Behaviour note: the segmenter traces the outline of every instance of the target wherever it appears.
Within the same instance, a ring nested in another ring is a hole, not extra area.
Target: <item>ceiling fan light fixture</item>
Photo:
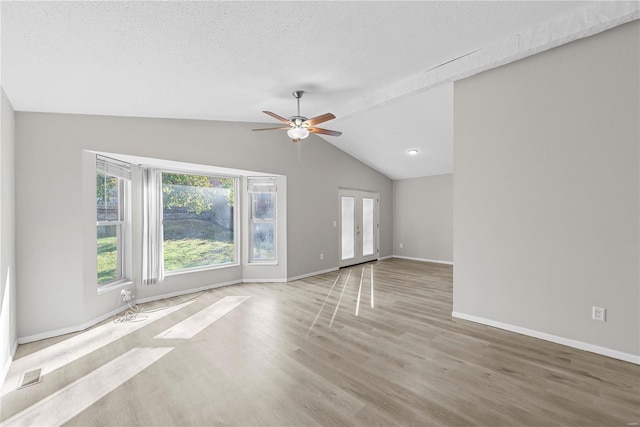
[[[308,137],[310,133],[320,134],[334,136],[340,136],[342,132],[325,129],[316,126],[317,125],[336,118],[332,113],[326,113],[322,115],[310,118],[305,117],[300,115],[300,99],[305,91],[295,91],[293,94],[297,101],[297,115],[286,118],[269,111],[262,111],[266,114],[287,125],[275,128],[269,128],[253,129],[254,131],[271,130],[286,130],[289,137],[295,142],[297,142]]]
[[[304,139],[308,137],[309,133],[309,132],[306,128],[302,127],[293,127],[287,131],[288,136],[292,138],[293,139]]]

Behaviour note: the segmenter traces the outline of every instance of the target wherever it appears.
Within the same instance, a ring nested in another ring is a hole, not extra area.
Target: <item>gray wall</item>
[[[0,383],[1,385],[8,370],[16,343],[16,284],[15,261],[15,203],[14,172],[15,149],[14,126],[14,111],[4,92],[0,86],[0,199]]]
[[[434,176],[393,181],[393,195],[394,199],[393,208],[394,215],[393,234],[394,243],[393,252],[395,256],[421,260],[437,261],[449,263],[453,262],[453,174]],[[401,242],[404,248],[399,248]]]
[[[454,161],[454,312],[531,330],[630,355],[640,356],[639,197],[640,88],[639,84],[640,22],[636,21],[605,32],[457,82],[454,91],[455,130]],[[591,306],[607,307],[607,323],[591,320]]]
[[[290,142],[284,132],[251,132],[255,124],[205,121],[131,118],[17,112],[16,118],[16,221],[18,292],[18,337],[26,337],[85,324],[113,310],[118,304],[119,296],[116,291],[97,296],[95,284],[84,270],[83,257],[92,257],[95,228],[90,226],[93,219],[85,216],[79,208],[90,193],[82,181],[83,149],[266,172],[287,176],[287,223],[288,278],[338,267],[339,233],[332,223],[338,220],[338,187],[359,188],[381,192],[381,256],[392,255],[392,181],[312,134],[299,148]],[[181,275],[180,286],[185,290],[238,279],[238,269],[223,269]],[[159,295],[166,294],[159,284],[154,292]],[[320,260],[320,252],[325,254],[324,260]]]

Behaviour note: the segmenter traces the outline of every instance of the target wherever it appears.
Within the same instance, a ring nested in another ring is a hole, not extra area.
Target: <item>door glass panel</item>
[[[355,254],[354,223],[355,215],[355,198],[351,197],[341,197],[342,225],[342,260],[354,258]]]
[[[363,256],[373,255],[374,251],[374,199],[367,198],[363,198],[363,222],[362,220],[363,228]]]

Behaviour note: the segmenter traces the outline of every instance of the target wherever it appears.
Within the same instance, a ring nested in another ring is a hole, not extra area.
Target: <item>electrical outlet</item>
[[[131,290],[126,289],[122,289],[124,290],[121,290],[121,294],[122,300],[126,302],[131,300],[132,299],[132,295]]]
[[[593,306],[592,309],[592,319],[595,320],[599,321],[606,322],[606,308]]]
[[[320,260],[324,260],[324,253],[320,253]]]
[[[402,249],[403,247],[403,243],[399,243],[399,248]]]

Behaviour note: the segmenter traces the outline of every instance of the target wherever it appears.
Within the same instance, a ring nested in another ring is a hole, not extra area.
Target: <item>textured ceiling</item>
[[[288,117],[296,112],[292,90],[302,89],[307,92],[302,100],[302,113],[308,117],[331,111],[339,117],[325,127],[343,131],[343,137],[325,139],[394,179],[452,172],[452,80],[464,74],[464,70],[442,75],[452,66],[437,67],[455,58],[493,46],[500,46],[501,42],[512,39],[563,16],[574,17],[563,22],[581,25],[572,34],[594,27],[591,17],[604,15],[593,5],[601,2],[381,2],[6,2],[2,2],[2,86],[16,110],[133,116],[220,120],[274,123],[262,110],[269,110]],[[475,53],[464,60],[484,60],[484,69],[506,61]],[[625,2],[625,12],[615,16],[628,16],[637,2]],[[406,148],[420,147],[420,156],[408,158]],[[547,48],[557,42],[557,36],[541,43]],[[616,19],[606,18],[605,26]],[[283,131],[283,143],[289,142]]]

